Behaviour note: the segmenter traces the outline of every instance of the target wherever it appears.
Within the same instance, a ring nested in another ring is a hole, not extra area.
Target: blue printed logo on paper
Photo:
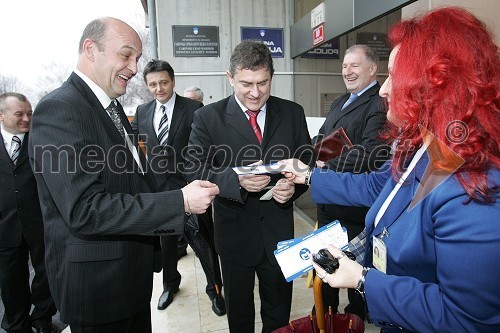
[[[195,35],[198,34],[199,30],[199,28],[197,27],[193,27],[193,32]]]
[[[306,248],[300,250],[300,255],[301,259],[305,260],[309,260],[311,257],[311,252]]]

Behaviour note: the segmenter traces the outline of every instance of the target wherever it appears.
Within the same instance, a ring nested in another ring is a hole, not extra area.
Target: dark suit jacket
[[[238,177],[231,167],[251,164],[261,159],[266,163],[276,162],[284,158],[299,157],[310,164],[310,142],[303,108],[296,103],[271,96],[267,102],[266,119],[262,145],[260,145],[246,117],[233,96],[208,105],[195,112],[192,132],[191,132],[186,174],[192,179],[207,179],[217,184],[220,191],[214,202],[215,226],[215,240],[217,251],[224,260],[237,262],[243,265],[254,266],[260,261],[265,251],[270,262],[277,265],[273,252],[279,241],[293,238],[293,201],[308,188],[300,184],[296,186],[294,196],[284,204],[280,204],[273,200],[260,202],[259,198],[266,192],[250,193],[240,188]],[[273,183],[282,176],[278,174],[273,177]]]
[[[149,236],[165,234],[180,234],[183,230],[184,215],[182,194],[180,190],[168,192],[148,193],[155,190],[154,180],[147,171],[145,175],[140,172],[131,153],[108,115],[92,91],[78,75],[72,73],[67,82],[40,101],[33,115],[29,144],[30,159],[37,181],[45,229],[47,273],[51,290],[64,323],[87,326],[112,322],[132,316],[145,309],[150,304],[154,269],[160,269],[158,238]],[[122,109],[118,104],[124,127],[128,133],[133,133]],[[139,150],[143,167],[147,169],[145,158]]]
[[[320,129],[317,137],[313,138],[313,142],[319,141],[324,136],[328,135],[338,128],[343,127],[354,146],[338,157],[325,162],[327,168],[340,172],[346,172],[361,173],[378,169],[390,156],[390,147],[381,140],[380,134],[387,121],[384,99],[378,95],[381,86],[377,83],[367,90],[342,111],[342,107],[350,96],[350,92],[338,98],[332,103],[330,111],[324,123]],[[338,205],[332,205],[327,209],[336,219],[363,224],[367,208],[349,207]]]
[[[138,106],[136,113],[131,125],[133,130],[140,135],[147,148],[151,168],[155,176],[158,188],[162,190],[173,189],[179,189],[186,185],[186,181],[183,176],[185,162],[184,161],[183,152],[188,144],[193,118],[194,111],[204,105],[201,102],[180,96],[176,94],[176,98],[167,140],[168,147],[166,149],[160,145],[153,125],[153,121],[156,105],[156,99],[144,104]]]
[[[0,247],[15,247],[19,245],[24,235],[28,244],[43,244],[43,229],[42,216],[40,207],[35,179],[28,158],[28,141],[29,133],[25,134],[19,155],[16,165],[13,164],[4,146],[2,134],[0,132],[0,243]]]

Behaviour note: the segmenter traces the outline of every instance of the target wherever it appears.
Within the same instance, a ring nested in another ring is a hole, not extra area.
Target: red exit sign
[[[322,43],[324,40],[324,28],[323,24],[313,30],[313,42],[314,46],[315,46]]]

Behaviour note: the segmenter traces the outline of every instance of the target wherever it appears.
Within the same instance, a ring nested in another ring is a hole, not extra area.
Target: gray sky
[[[44,66],[55,63],[74,68],[78,55],[78,45],[81,34],[86,24],[95,18],[103,16],[111,16],[121,19],[135,27],[144,27],[145,15],[140,0],[0,0],[0,28],[2,47],[0,54],[0,74],[16,76],[28,87],[34,86],[43,70]]]

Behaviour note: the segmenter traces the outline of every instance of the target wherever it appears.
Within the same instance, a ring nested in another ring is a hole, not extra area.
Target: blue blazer
[[[378,172],[367,174],[338,173],[316,169],[312,176],[312,198],[317,203],[333,203],[346,205],[371,206],[366,218],[367,242],[366,265],[372,266],[372,236],[380,237],[385,227],[389,235],[383,238],[387,248],[387,275],[373,268],[367,273],[365,285],[366,300],[370,315],[376,325],[383,327],[388,331],[402,329],[415,332],[500,332],[500,291],[498,287],[500,279],[500,205],[498,192],[493,195],[495,202],[491,204],[472,202],[465,204],[468,196],[455,175],[445,178],[423,199],[411,204],[419,187],[427,185],[424,176],[430,160],[425,152],[405,183],[399,190],[375,228],[374,221],[378,211],[396,184],[388,161]],[[499,169],[489,169],[487,181],[497,187],[500,180]]]

